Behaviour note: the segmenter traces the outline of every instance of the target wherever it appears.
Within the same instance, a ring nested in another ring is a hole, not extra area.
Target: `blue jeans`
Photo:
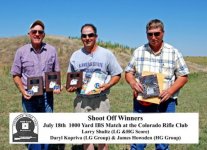
[[[159,105],[154,104],[149,106],[144,106],[139,103],[135,98],[134,100],[134,112],[137,113],[146,113],[159,112],[163,112],[161,113],[165,112],[167,112],[165,113],[170,112],[170,113],[175,112],[176,109],[177,99],[170,99],[163,103],[162,103]],[[131,150],[144,150],[146,148],[147,144],[132,144],[131,146]],[[155,149],[158,150],[169,150],[169,144],[155,144]]]
[[[51,92],[44,92],[42,96],[33,96],[30,100],[26,100],[23,96],[22,98],[22,102],[23,110],[25,112],[53,112],[53,93]]]
[[[42,96],[33,96],[30,100],[26,100],[23,96],[22,98],[22,102],[23,110],[25,112],[53,112],[53,94],[52,92],[48,93],[44,92]],[[29,150],[48,150],[49,148],[49,144],[29,144],[27,145],[28,149]]]
[[[49,144],[28,144],[28,150],[48,150],[49,146]]]

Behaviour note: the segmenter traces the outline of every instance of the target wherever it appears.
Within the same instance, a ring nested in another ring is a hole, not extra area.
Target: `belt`
[[[96,94],[90,95],[78,94],[77,97],[80,98],[91,98],[102,97],[106,97],[106,94]]]

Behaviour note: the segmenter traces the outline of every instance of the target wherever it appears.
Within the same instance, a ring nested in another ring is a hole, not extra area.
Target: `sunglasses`
[[[91,33],[89,34],[81,34],[81,38],[86,38],[88,35],[89,38],[94,37],[97,35],[95,33]]]
[[[41,35],[45,33],[44,32],[43,30],[31,30],[30,32],[33,34],[37,34],[37,33]]]
[[[148,36],[154,36],[152,35],[156,36],[160,36],[161,32],[155,32],[151,33],[147,33]]]

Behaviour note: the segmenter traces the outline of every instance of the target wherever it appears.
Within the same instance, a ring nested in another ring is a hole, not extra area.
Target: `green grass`
[[[171,147],[172,150],[205,150],[207,146],[207,118],[206,120],[207,112],[206,114],[207,103],[206,99],[207,95],[206,89],[207,85],[206,78],[207,80],[207,74],[203,73],[194,73],[189,76],[189,81],[187,85],[181,90],[177,108],[177,112],[199,112],[200,126],[200,134],[199,132],[200,137],[199,144],[172,144]],[[14,112],[22,112],[21,103],[21,96],[13,83],[12,78],[9,74],[5,73],[3,75],[1,70],[0,87],[0,98],[1,102],[0,105],[0,123],[1,121],[0,128],[0,150],[21,150],[25,149],[25,145],[9,144],[9,113]],[[110,96],[109,96],[111,104],[111,112],[132,112],[132,92],[130,88],[123,79],[120,83],[112,88]],[[60,95],[55,95],[54,110],[56,112],[73,112],[73,101],[75,94],[69,93],[64,90]],[[125,144],[111,144],[110,147],[111,150],[124,150],[129,149],[129,145]],[[152,144],[148,146],[147,150],[154,149],[154,145]],[[66,146],[66,150],[70,150],[72,145],[68,144]]]
[[[21,101],[21,95],[18,91],[13,82],[10,74],[10,70],[13,59],[17,48],[29,42],[28,38],[25,36],[20,37],[10,38],[0,38],[0,86],[0,150],[24,150],[26,146],[18,144],[9,144],[9,113],[14,112],[22,112]],[[207,73],[199,73],[194,73],[189,76],[189,81],[183,89],[181,90],[179,98],[179,103],[177,107],[177,112],[199,112],[200,130],[199,134],[200,138],[199,140],[199,144],[171,144],[171,150],[207,150],[207,108],[207,93],[206,89],[207,85],[206,78],[207,80]],[[68,60],[74,50],[76,50],[80,48],[82,44],[79,38],[68,38],[52,36],[46,36],[45,41],[57,48],[59,58],[62,71],[62,84],[64,84],[66,79],[66,72],[68,64]],[[132,92],[130,88],[126,83],[123,75],[121,80],[118,85],[117,85],[112,88],[109,97],[111,105],[111,112],[132,112]],[[73,112],[73,100],[75,96],[73,93],[69,93],[64,90],[60,95],[55,95],[54,108],[54,112]],[[107,47],[113,51],[122,67],[124,68],[129,60],[131,51],[131,48],[117,44],[114,44],[110,42],[105,42],[99,41],[99,44],[104,44],[101,46]],[[185,57],[185,60],[207,67],[207,57]],[[110,150],[129,150],[129,145],[125,144],[110,144]],[[154,149],[154,145],[149,145],[147,149],[148,150]],[[66,146],[66,150],[70,150],[72,145],[68,144]]]

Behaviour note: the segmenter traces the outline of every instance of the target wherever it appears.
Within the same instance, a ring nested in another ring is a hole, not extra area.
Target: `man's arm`
[[[23,85],[21,79],[20,75],[13,75],[13,80],[16,86],[22,94],[24,97],[24,98],[29,100],[31,97],[25,90]]]
[[[167,100],[175,93],[185,85],[188,81],[188,76],[186,75],[184,76],[180,76],[177,78],[172,86],[166,90],[163,90],[160,95],[161,99],[161,102],[163,102]]]
[[[137,96],[139,92],[143,92],[143,88],[141,84],[142,83],[137,82],[133,74],[133,72],[125,72],[125,78],[127,82],[131,87],[133,91],[134,96],[137,97]]]
[[[110,81],[107,83],[100,86],[101,91],[104,91],[110,88],[119,82],[120,78],[121,78],[121,74],[117,74],[119,75],[112,76]]]

